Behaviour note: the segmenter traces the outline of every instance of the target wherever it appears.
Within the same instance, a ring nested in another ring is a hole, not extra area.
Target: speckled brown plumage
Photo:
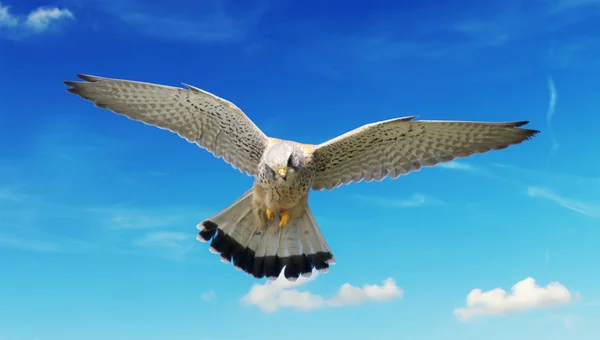
[[[419,121],[410,116],[368,124],[319,145],[312,145],[268,137],[233,103],[187,84],[186,89],[147,83],[82,75],[78,75],[84,82],[65,81],[69,92],[91,101],[98,106],[141,122],[174,132],[223,159],[239,170],[255,177],[254,186],[228,207],[198,225],[198,240],[205,242],[212,240],[209,250],[219,254],[224,262],[233,261],[235,267],[253,276],[275,278],[285,267],[285,277],[292,280],[301,275],[310,275],[312,267],[325,272],[335,260],[316,223],[308,204],[309,190],[332,189],[351,182],[381,180],[387,177],[392,178],[457,158],[504,148],[525,141],[539,132],[521,128],[527,121],[498,123],[449,121]],[[279,217],[269,220],[266,211],[289,214],[289,222],[281,227],[277,224]]]

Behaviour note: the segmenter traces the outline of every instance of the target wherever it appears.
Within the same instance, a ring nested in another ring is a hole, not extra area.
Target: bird
[[[197,241],[210,242],[209,251],[219,255],[222,262],[233,263],[234,267],[257,279],[275,280],[282,272],[288,281],[294,281],[301,277],[310,277],[314,270],[327,273],[336,260],[319,227],[308,204],[310,191],[331,190],[350,183],[380,181],[386,178],[394,179],[426,167],[519,144],[530,139],[541,131],[523,128],[530,121],[490,122],[439,120],[418,120],[416,116],[401,117],[367,124],[319,144],[308,144],[268,136],[239,108],[231,102],[199,88],[183,83],[183,88],[144,82],[78,74],[79,81],[63,81],[69,92],[92,102],[97,106],[142,123],[172,132],[229,163],[234,168],[254,178],[252,187],[231,204],[197,225]]]

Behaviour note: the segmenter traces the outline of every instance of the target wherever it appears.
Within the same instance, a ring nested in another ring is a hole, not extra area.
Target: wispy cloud
[[[452,161],[438,164],[437,166],[441,168],[446,169],[461,171],[467,172],[484,176],[489,177],[497,177],[496,175],[485,168],[481,166],[474,165],[463,160],[454,160]]]
[[[527,188],[527,194],[532,197],[546,199],[566,208],[585,215],[595,218],[600,218],[600,203],[592,203],[584,202],[577,200],[561,196],[548,189],[544,188],[532,187]]]
[[[453,169],[458,170],[469,171],[473,172],[477,171],[477,168],[469,164],[454,160],[450,162],[440,163],[438,166],[442,168]]]
[[[524,167],[513,164],[497,163],[490,163],[491,167],[493,168],[493,172],[503,177],[516,176],[523,180],[519,183],[529,182],[541,179],[544,181],[556,183],[565,183],[569,187],[575,186],[579,187],[600,186],[600,177],[592,177],[580,175],[572,172],[564,173],[558,173],[543,169],[529,168]]]
[[[78,253],[94,251],[100,251],[111,252],[111,249],[103,249],[97,244],[73,238],[57,235],[51,235],[35,230],[16,230],[12,228],[6,229],[0,233],[0,248],[10,249],[18,251],[36,252],[43,253]],[[0,223],[0,227],[4,227],[4,223]]]
[[[97,217],[97,220],[103,224],[106,229],[135,230],[167,228],[172,226],[183,225],[187,224],[209,214],[207,211],[198,208],[190,207],[164,207],[153,209],[144,209],[133,207],[129,205],[117,205],[113,206],[105,206],[88,208],[84,208],[85,212]]]
[[[195,4],[196,8],[193,12],[185,11],[177,11],[177,7],[156,3],[150,3],[139,1],[105,1],[100,4],[103,10],[113,15],[141,34],[163,40],[206,43],[211,44],[238,43],[247,40],[254,32],[263,14],[268,9],[269,1],[258,1],[249,6],[244,6],[244,10],[240,11],[231,1],[203,1]]]
[[[27,197],[22,193],[16,191],[12,188],[6,187],[8,188],[1,188],[0,186],[0,202],[11,202],[16,203],[24,201]]]
[[[67,253],[97,251],[113,253],[160,256],[172,259],[179,260],[196,245],[194,233],[180,232],[173,230],[182,226],[194,226],[202,217],[202,212],[195,208],[166,208],[162,209],[150,208],[116,208],[112,206],[90,208],[82,205],[51,202],[40,197],[26,194],[14,189],[0,188],[0,227],[3,231],[0,235],[0,247],[23,251]],[[57,230],[53,225],[61,225]]]
[[[527,169],[508,164],[503,164],[493,163],[492,166],[498,171],[491,171],[483,167],[476,167],[463,163],[450,162],[439,165],[440,167],[450,169],[465,171],[474,173],[513,185],[517,190],[525,192],[530,197],[545,199],[553,202],[573,211],[595,218],[600,218],[600,202],[594,201],[587,201],[560,195],[548,188],[528,185],[532,181],[538,182],[543,181],[551,181],[557,185],[571,189],[575,187],[588,188],[591,186],[595,188],[600,188],[600,178],[594,178],[579,176],[571,174],[557,174],[546,171],[533,169]]]
[[[174,248],[179,248],[182,246],[182,242],[187,241],[194,238],[188,234],[180,232],[175,232],[160,231],[156,232],[150,232],[135,240],[135,244],[144,247]]]
[[[465,11],[458,10],[450,16],[440,17],[436,11],[419,12],[419,20],[403,17],[403,26],[397,23],[398,14],[392,10],[365,13],[358,23],[362,30],[331,29],[329,21],[322,23],[318,19],[295,25],[294,29],[288,28],[294,46],[285,54],[289,62],[335,78],[344,78],[360,74],[361,78],[386,78],[392,71],[402,73],[404,80],[418,81],[426,78],[428,82],[439,81],[441,72],[459,82],[480,82],[484,79],[505,79],[530,73],[530,65],[551,62],[547,52],[570,38],[569,30],[579,24],[596,19],[600,12],[596,6],[590,6],[584,2],[570,5],[566,8],[556,8],[553,1],[538,1],[528,6],[515,6],[514,2],[503,2],[475,4]],[[469,75],[472,62],[482,63],[483,61],[495,63],[494,69]],[[523,66],[515,65],[513,45],[519,51]],[[413,74],[414,64],[421,65],[428,70]],[[574,51],[570,56],[576,60],[581,57]],[[452,63],[452,68],[439,66]],[[402,28],[410,26],[410,34]],[[307,53],[317,50],[318,54]]]
[[[68,20],[75,20],[75,17],[71,11],[65,8],[61,9],[56,7],[40,7],[25,15],[18,15],[11,13],[10,7],[0,3],[0,35],[12,39],[19,39],[43,32],[57,27],[62,23]]]
[[[137,146],[126,146],[115,140],[97,135],[70,121],[52,120],[36,136],[33,151],[26,155],[9,159],[0,159],[0,229],[4,234],[4,242],[0,243],[0,247],[24,251],[44,250],[59,252],[100,252],[149,257],[178,261],[184,258],[194,261],[189,255],[196,245],[194,226],[212,212],[206,207],[173,201],[166,205],[160,198],[144,197],[127,191],[134,187],[146,194],[147,183],[157,183],[156,175],[148,173],[160,169],[134,166],[124,161],[135,151]],[[190,240],[183,240],[182,234],[187,234]]]
[[[195,239],[195,234],[189,233],[170,231],[156,231],[152,232],[149,232],[134,240],[133,243],[140,247],[148,249],[155,249],[159,251],[164,255],[174,260],[179,260],[184,258],[184,257],[197,243]]]
[[[0,27],[14,27],[18,25],[19,25],[19,21],[17,17],[13,15],[9,12],[9,7],[7,6],[3,6],[0,2]]]
[[[549,6],[549,13],[560,13],[565,11],[581,9],[587,9],[591,8],[600,7],[600,0],[546,0]]]
[[[0,233],[0,247],[37,252],[58,252],[62,250],[59,244],[52,242],[38,240],[34,239],[30,239],[23,237],[18,237],[14,235]]]
[[[201,299],[205,301],[212,301],[216,299],[217,297],[217,296],[214,290],[209,290],[209,291],[204,293],[201,295]]]
[[[295,282],[288,281],[283,275],[283,271],[277,279],[273,281],[268,281],[264,284],[254,284],[249,292],[242,298],[242,302],[251,305],[255,305],[265,312],[273,312],[284,308],[306,311],[323,308],[341,307],[351,305],[357,305],[371,301],[385,302],[403,297],[403,290],[398,287],[393,279],[389,278],[385,280],[382,285],[376,285],[366,284],[361,288],[346,283],[341,286],[338,292],[335,296],[328,298],[305,291],[300,291],[294,288],[302,286],[315,279],[318,275],[318,271],[314,270],[309,278],[303,277],[298,278]]]
[[[547,115],[547,121],[548,131],[550,136],[552,140],[552,152],[558,149],[559,145],[553,133],[551,121],[553,116],[555,112],[555,108],[557,100],[557,93],[554,81],[550,76],[548,79],[548,87],[550,96],[549,101]]]
[[[210,43],[226,43],[240,41],[244,39],[247,32],[245,27],[234,19],[223,15],[216,15],[200,20],[188,20],[174,17],[168,18],[146,14],[132,14],[121,17],[122,19],[137,29],[143,34],[163,39]]]
[[[529,277],[517,283],[511,289],[510,295],[503,288],[498,288],[483,292],[481,289],[473,289],[468,295],[466,300],[467,306],[462,308],[457,308],[452,312],[458,320],[462,322],[466,322],[483,315],[502,315],[534,309],[567,304],[571,302],[573,298],[573,294],[565,287],[557,282],[551,282],[545,287],[538,286],[533,278]]]
[[[452,164],[456,162],[450,162],[440,166],[444,168],[453,169],[471,172],[509,184],[515,187],[515,189],[531,197],[548,200],[566,208],[593,218],[600,218],[600,202],[596,200],[585,200],[581,195],[595,190],[600,190],[600,178],[580,176],[576,174],[566,174],[554,173],[542,170],[522,168],[511,164],[506,164],[492,163],[493,171],[483,167],[473,168],[464,164]],[[553,186],[563,188],[572,192],[574,188],[582,188],[579,192],[580,198],[575,198],[562,195],[557,193],[552,189],[542,186],[531,185],[532,182],[536,183],[543,182],[552,182]]]
[[[567,316],[562,316],[560,319],[562,322],[565,328],[572,328],[576,322],[578,318],[577,316],[571,315],[565,315]]]
[[[376,196],[370,196],[357,194],[355,197],[368,203],[377,205],[388,208],[411,208],[418,207],[426,205],[440,205],[444,203],[442,201],[430,196],[420,193],[416,193],[405,199],[389,198],[382,197]]]
[[[511,6],[504,3],[498,3],[499,7],[489,17],[468,19],[457,22],[453,27],[458,31],[467,34],[475,47],[493,47],[558,32],[568,28],[583,21],[589,20],[599,14],[598,0],[562,0],[560,1],[546,1],[538,2],[536,6]]]

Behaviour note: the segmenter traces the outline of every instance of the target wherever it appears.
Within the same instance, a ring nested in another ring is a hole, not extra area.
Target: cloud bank
[[[313,270],[311,277],[300,277],[295,282],[291,282],[285,279],[283,275],[283,271],[277,279],[273,281],[268,281],[264,284],[254,284],[251,289],[242,299],[245,304],[258,306],[263,312],[273,312],[284,308],[306,311],[324,308],[339,307],[351,305],[357,305],[371,301],[385,302],[403,297],[403,290],[396,285],[395,281],[391,278],[384,280],[382,285],[370,284],[366,284],[362,287],[357,287],[347,283],[343,284],[335,296],[328,298],[305,291],[300,291],[294,288],[302,286],[318,277],[318,272]]]
[[[558,282],[551,282],[545,287],[538,286],[533,278],[529,277],[513,285],[510,295],[503,288],[497,288],[484,292],[480,289],[473,289],[468,295],[466,301],[466,307],[460,308],[456,308],[453,312],[454,316],[461,322],[466,322],[483,315],[502,315],[534,309],[567,304],[571,301],[573,297],[570,291]]]

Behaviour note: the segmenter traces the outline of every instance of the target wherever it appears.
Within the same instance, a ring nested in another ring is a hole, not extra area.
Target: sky
[[[600,180],[597,127],[600,123],[600,0],[465,1],[461,2],[333,1],[282,1],[0,0],[0,339],[200,339],[415,339],[600,339]],[[269,136],[317,144],[367,123],[416,114],[421,119],[496,121],[530,120],[528,127],[542,131],[534,139],[509,148],[446,163],[391,180],[346,185],[334,190],[310,193],[310,207],[336,259],[329,272],[294,282],[255,280],[221,261],[196,239],[196,224],[229,205],[249,188],[253,180],[211,154],[169,132],[126,119],[67,93],[62,80],[75,80],[78,73],[180,86],[183,81],[234,102]]]

